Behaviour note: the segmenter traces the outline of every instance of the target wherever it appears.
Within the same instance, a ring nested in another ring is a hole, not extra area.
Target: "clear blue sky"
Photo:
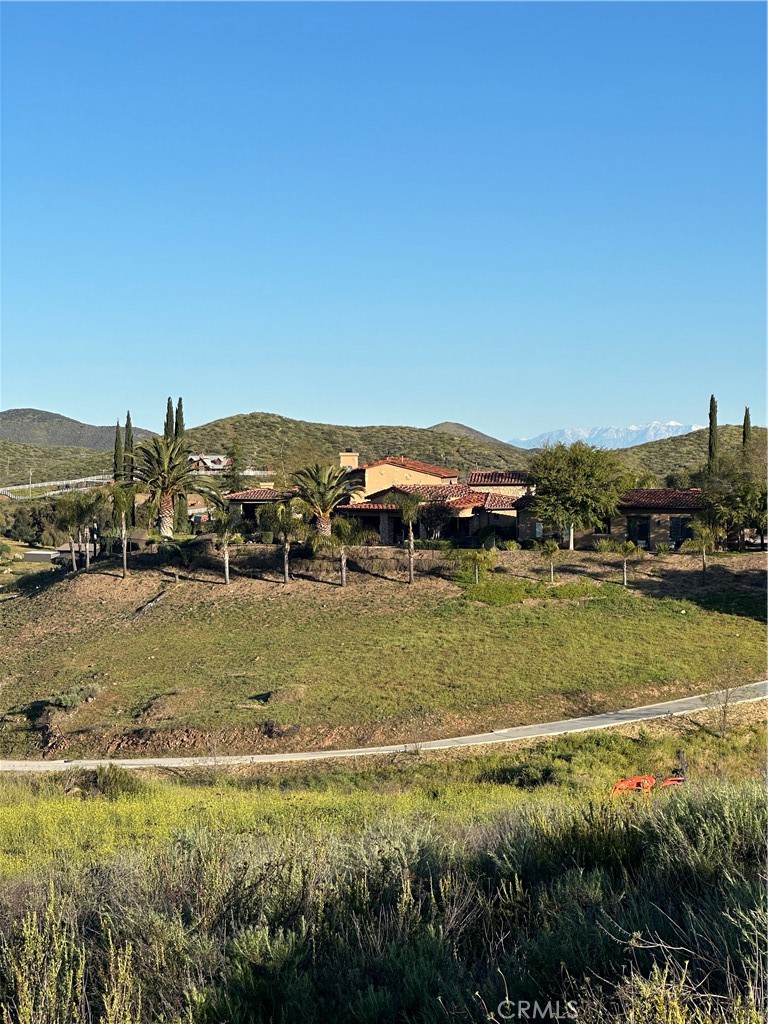
[[[709,394],[718,395],[721,422],[738,422],[748,402],[755,422],[764,422],[765,252],[765,5],[756,3],[262,4],[233,3],[5,3],[2,12],[2,407],[37,406],[92,422],[112,422],[130,406],[134,423],[159,429],[167,394],[184,396],[188,425],[255,409],[328,422],[428,424],[452,418],[505,438],[571,425],[626,424],[660,418],[705,423]]]

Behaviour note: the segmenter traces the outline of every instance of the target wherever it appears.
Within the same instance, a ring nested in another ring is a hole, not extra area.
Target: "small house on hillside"
[[[276,490],[272,487],[262,486],[262,487],[249,489],[239,492],[233,492],[227,495],[228,503],[240,506],[242,517],[247,521],[255,521],[259,508],[270,503],[280,501],[286,501],[295,496],[293,491]]]
[[[193,454],[189,456],[190,469],[194,472],[209,475],[213,475],[225,472],[228,467],[232,465],[232,459],[225,455]]]

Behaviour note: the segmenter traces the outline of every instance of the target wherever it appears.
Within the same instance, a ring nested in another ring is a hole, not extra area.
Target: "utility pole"
[[[31,499],[32,495],[32,468],[30,468],[29,471],[29,496]]]

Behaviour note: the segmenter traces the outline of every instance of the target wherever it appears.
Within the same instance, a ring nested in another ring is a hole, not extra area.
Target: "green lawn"
[[[305,581],[286,590],[272,583],[243,579],[227,590],[211,580],[170,584],[163,602],[137,618],[135,608],[168,581],[155,571],[130,582],[127,595],[118,579],[105,575],[64,580],[34,596],[0,606],[10,643],[4,656],[6,684],[0,692],[0,712],[5,715],[0,747],[5,753],[40,750],[42,713],[51,704],[59,752],[102,753],[114,738],[139,731],[140,749],[164,749],[171,732],[179,749],[271,749],[355,745],[403,737],[412,740],[630,706],[760,677],[764,666],[764,627],[740,605],[721,612],[722,597],[708,610],[689,600],[642,596],[614,585],[581,587],[582,598],[506,603],[499,599],[506,583],[461,589],[428,579],[411,588],[386,580],[342,589]],[[509,592],[516,595],[520,584],[510,579]]]

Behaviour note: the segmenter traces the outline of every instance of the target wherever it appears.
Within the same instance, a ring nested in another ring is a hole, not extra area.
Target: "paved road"
[[[164,768],[207,767],[298,762],[387,754],[421,750],[434,750],[482,745],[588,731],[690,713],[713,708],[723,701],[721,694],[709,694],[597,715],[497,730],[487,733],[428,741],[418,744],[400,744],[339,750],[324,750],[289,753],[220,756],[156,757],[121,759],[22,761],[0,760],[0,772],[53,772],[74,768],[92,768],[113,764],[128,768]],[[742,686],[730,693],[729,700],[735,704],[768,698],[768,679]]]

